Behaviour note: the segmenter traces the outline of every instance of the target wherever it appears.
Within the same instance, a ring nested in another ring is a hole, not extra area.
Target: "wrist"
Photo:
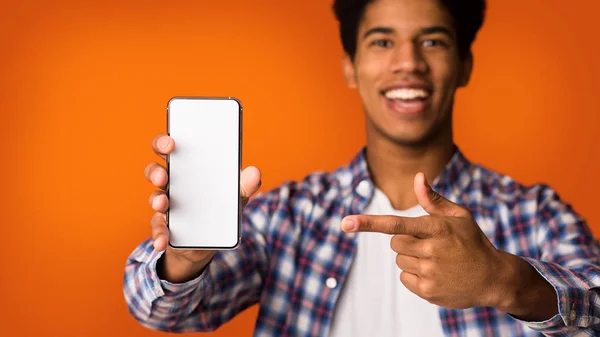
[[[513,311],[515,307],[518,307],[518,299],[522,296],[521,291],[523,288],[523,280],[528,278],[531,271],[523,266],[523,263],[527,263],[518,257],[505,252],[500,252],[501,258],[501,262],[498,269],[496,286],[495,286],[493,299],[490,305],[491,306],[501,311],[509,313]]]
[[[518,296],[517,292],[520,288],[519,281],[519,263],[516,261],[517,257],[513,255],[500,250],[496,250],[494,255],[493,262],[488,264],[486,280],[481,296],[478,302],[478,306],[488,307],[492,307],[505,312],[509,308],[513,306]]]
[[[517,317],[530,317],[535,306],[530,305],[536,300],[532,294],[546,294],[544,286],[549,286],[528,262],[517,256],[504,252],[502,252],[504,262],[500,279],[499,293],[493,306],[497,309]]]
[[[487,297],[488,301],[484,306],[490,306],[507,313],[520,320],[541,322],[549,319],[558,313],[558,303],[556,293],[553,286],[528,262],[523,258],[504,252],[500,252],[501,257],[494,271],[497,272],[495,280],[489,288],[491,290]]]
[[[184,283],[194,279],[201,275],[212,259],[213,253],[200,261],[192,261],[173,252],[169,249],[167,249],[158,261],[156,268],[159,279],[161,279],[171,283]]]

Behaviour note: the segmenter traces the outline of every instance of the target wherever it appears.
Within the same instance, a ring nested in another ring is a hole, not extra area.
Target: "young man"
[[[484,19],[485,0],[336,0],[334,5],[346,54],[344,71],[349,87],[356,88],[365,107],[367,144],[348,165],[329,173],[313,173],[302,181],[287,183],[247,200],[258,188],[261,173],[254,167],[243,170],[241,187],[244,197],[243,240],[236,251],[175,251],[167,247],[168,233],[164,214],[169,207],[164,191],[168,179],[164,167],[154,162],[146,168],[146,177],[160,189],[151,195],[150,202],[156,213],[152,220],[152,239],[142,243],[130,256],[125,270],[124,293],[132,315],[145,326],[161,331],[185,332],[214,330],[250,305],[260,304],[255,336],[325,336],[336,337],[369,336],[600,336],[600,248],[585,222],[546,185],[524,186],[511,179],[468,161],[452,141],[452,110],[455,91],[468,83],[473,63],[470,47]],[[177,141],[161,135],[153,141],[153,150],[162,156],[172,151]]]

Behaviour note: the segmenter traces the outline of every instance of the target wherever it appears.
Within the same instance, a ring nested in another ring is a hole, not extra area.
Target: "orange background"
[[[150,149],[151,137],[165,130],[165,106],[171,95],[237,96],[244,103],[244,165],[257,165],[263,172],[265,190],[287,179],[299,179],[313,170],[332,169],[347,162],[363,143],[363,119],[358,96],[344,86],[340,69],[341,50],[329,0],[291,1],[256,0],[198,1],[22,1],[3,1],[0,16],[0,92],[3,193],[3,224],[1,270],[0,336],[160,336],[140,326],[128,315],[121,288],[125,260],[134,247],[149,235],[151,210],[146,200],[152,189],[143,177],[143,167],[155,158]],[[526,183],[547,182],[588,219],[595,234],[600,234],[600,216],[597,211],[600,166],[598,158],[598,66],[597,20],[599,1],[552,1],[492,0],[486,23],[475,46],[476,66],[470,87],[459,94],[456,110],[456,141],[470,158]],[[256,311],[253,307],[210,336],[251,336]]]

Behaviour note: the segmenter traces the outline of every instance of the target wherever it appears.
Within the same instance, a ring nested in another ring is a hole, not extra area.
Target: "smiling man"
[[[168,208],[166,168],[156,162],[148,165],[144,174],[158,189],[149,200],[156,213],[152,220],[152,238],[140,244],[128,258],[123,286],[130,312],[140,323],[152,329],[175,332],[213,331],[250,305],[260,304],[255,336],[318,336],[341,337],[366,336],[600,336],[600,246],[581,217],[547,185],[527,186],[468,160],[453,141],[452,118],[455,90],[468,84],[473,65],[471,45],[484,20],[485,4],[484,0],[335,0],[334,7],[346,56],[342,64],[347,84],[359,93],[366,116],[367,143],[348,164],[330,173],[312,173],[302,181],[286,183],[249,199],[258,189],[261,174],[255,166],[243,170],[240,188],[244,197],[243,240],[236,251],[176,251],[167,246],[168,231],[164,216]],[[177,141],[161,134],[153,142],[153,151],[162,156],[174,150]]]

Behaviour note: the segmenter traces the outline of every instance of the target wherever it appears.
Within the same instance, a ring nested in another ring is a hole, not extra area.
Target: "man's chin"
[[[393,122],[388,124],[382,123],[375,124],[368,120],[368,127],[374,136],[384,138],[388,141],[400,146],[409,147],[421,147],[429,145],[441,137],[445,129],[444,124],[430,123],[420,120],[422,121],[412,121],[404,123]]]
[[[433,128],[424,128],[417,130],[405,130],[387,133],[387,138],[396,145],[407,147],[423,147],[428,145],[434,142],[439,138],[440,134],[439,129]]]
[[[394,144],[405,147],[415,147],[413,148],[423,147],[431,143],[431,139],[428,137],[423,136],[419,137],[401,137],[395,136],[397,137],[391,137],[391,140]]]

